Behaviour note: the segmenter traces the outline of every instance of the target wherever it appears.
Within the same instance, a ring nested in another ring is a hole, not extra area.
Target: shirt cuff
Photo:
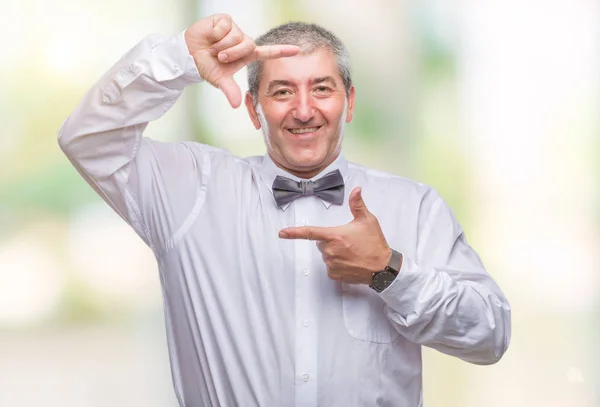
[[[392,310],[404,317],[416,311],[415,307],[418,297],[422,281],[421,280],[426,279],[425,273],[419,268],[415,262],[403,255],[403,260],[401,268],[397,276],[392,283],[392,284],[379,294],[380,296]]]
[[[169,81],[169,87],[173,87],[182,89],[187,86],[202,81],[193,58],[190,54],[185,41],[185,30],[163,42],[150,45],[150,63],[152,74],[156,81],[161,82],[165,82]]]

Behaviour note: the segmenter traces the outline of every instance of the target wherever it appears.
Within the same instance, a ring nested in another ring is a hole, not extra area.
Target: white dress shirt
[[[510,306],[468,242],[449,208],[432,188],[406,179],[353,164],[340,157],[313,180],[338,168],[346,181],[344,204],[331,205],[314,196],[301,197],[282,210],[276,205],[270,185],[278,174],[298,179],[278,168],[268,156],[239,158],[225,150],[193,142],[162,143],[141,136],[148,122],[159,118],[174,104],[186,86],[201,81],[182,34],[167,39],[150,35],[126,54],[86,95],[58,132],[60,146],[83,177],[152,249],[159,265],[174,389],[181,406],[341,407],[358,406],[418,407],[422,405],[421,344],[479,365],[498,362],[508,346],[510,335]],[[349,191],[360,185],[368,209],[378,218],[389,246],[404,254],[404,261],[397,279],[380,295],[366,285],[352,285],[330,280],[315,241],[279,239],[278,231],[293,225],[338,226],[353,220],[348,204]]]

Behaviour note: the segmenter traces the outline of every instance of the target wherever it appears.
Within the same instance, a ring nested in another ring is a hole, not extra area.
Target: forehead
[[[320,48],[309,54],[270,60],[264,62],[261,82],[260,87],[267,86],[269,82],[275,80],[284,80],[299,84],[308,82],[313,78],[331,76],[341,83],[341,77],[339,74],[335,58],[332,52],[325,48]]]

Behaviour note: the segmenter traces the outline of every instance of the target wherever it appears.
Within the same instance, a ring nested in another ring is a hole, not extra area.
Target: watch
[[[392,284],[399,272],[400,267],[402,263],[402,254],[392,249],[391,257],[388,264],[385,269],[373,273],[372,278],[372,282],[370,286],[373,289],[377,292],[380,293]]]

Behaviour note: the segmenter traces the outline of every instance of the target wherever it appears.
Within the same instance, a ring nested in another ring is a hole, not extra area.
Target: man
[[[510,309],[507,301],[466,241],[462,230],[439,195],[430,187],[347,162],[340,153],[344,126],[352,120],[355,96],[346,48],[334,35],[315,25],[292,23],[275,28],[254,42],[225,14],[202,19],[174,38],[148,37],[126,54],[87,94],[59,131],[60,146],[84,178],[135,230],[153,251],[158,261],[165,305],[167,334],[175,390],[181,406],[395,406],[416,407],[422,405],[421,346],[425,345],[475,364],[490,364],[499,360],[508,346],[510,334]],[[249,91],[244,101],[254,126],[263,132],[268,153],[263,157],[238,158],[224,150],[193,142],[160,143],[141,136],[147,124],[169,110],[186,86],[205,80],[223,91],[234,109],[242,103],[241,91],[231,76],[249,64]]]

